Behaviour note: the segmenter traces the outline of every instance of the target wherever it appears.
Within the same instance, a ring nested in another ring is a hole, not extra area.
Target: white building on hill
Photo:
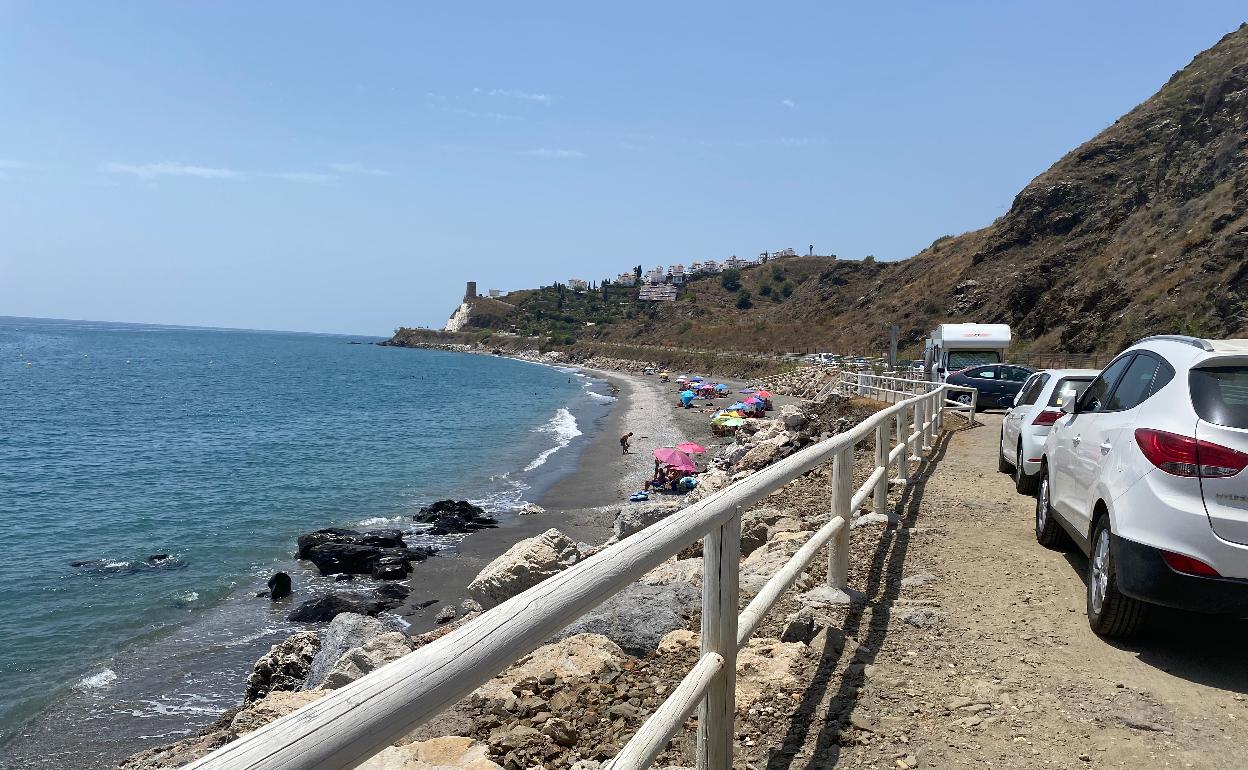
[[[666,276],[665,270],[662,265],[659,265],[647,271],[644,275],[645,282],[653,285],[663,283]]]
[[[588,282],[585,280],[577,278],[569,278],[567,284],[568,286],[574,290],[581,291],[587,290],[589,286]]]
[[[713,260],[707,260],[702,263],[702,272],[709,274],[713,274],[721,272],[721,266],[717,261],[712,259]]]
[[[662,301],[676,301],[678,293],[677,286],[670,284],[660,283],[658,284],[643,285],[639,291],[639,299],[643,300]]]
[[[739,269],[747,266],[751,263],[747,260],[738,258],[738,257],[734,255],[725,261],[724,265],[726,269]]]
[[[614,282],[621,285],[630,286],[635,285],[636,281],[636,274],[632,271],[619,273]]]

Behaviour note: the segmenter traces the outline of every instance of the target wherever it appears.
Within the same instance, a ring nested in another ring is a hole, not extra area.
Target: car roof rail
[[[1164,335],[1153,335],[1138,340],[1135,344],[1139,344],[1152,341],[1167,341],[1176,342],[1193,346],[1198,348],[1206,352],[1212,352],[1214,349],[1213,345],[1207,340],[1187,335]]]

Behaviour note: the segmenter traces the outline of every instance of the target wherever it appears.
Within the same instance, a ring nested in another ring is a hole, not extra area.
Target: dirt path
[[[995,471],[1000,415],[988,414],[983,425],[946,434],[919,471],[918,482],[897,502],[905,527],[885,534],[877,528],[855,531],[855,557],[863,559],[851,581],[872,599],[840,620],[849,640],[842,651],[829,644],[807,674],[811,683],[796,717],[790,717],[767,768],[894,767],[962,768],[1145,767],[1248,768],[1248,653],[1248,623],[1173,613],[1162,614],[1140,641],[1111,645],[1090,632],[1084,613],[1084,557],[1045,550],[1033,540],[1033,499],[1016,494],[1009,478]]]

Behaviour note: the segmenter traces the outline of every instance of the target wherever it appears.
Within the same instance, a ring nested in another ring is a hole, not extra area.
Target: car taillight
[[[1136,440],[1147,459],[1160,469],[1177,476],[1215,478],[1234,476],[1248,466],[1248,454],[1243,453],[1217,444],[1159,430],[1140,428],[1135,431]]]
[[[1162,550],[1162,556],[1165,563],[1172,569],[1178,572],[1194,575],[1212,577],[1220,577],[1219,573],[1212,567],[1194,558],[1180,554]]]
[[[1038,413],[1032,422],[1033,425],[1040,426],[1052,426],[1063,413],[1059,410],[1051,410],[1047,409]]]

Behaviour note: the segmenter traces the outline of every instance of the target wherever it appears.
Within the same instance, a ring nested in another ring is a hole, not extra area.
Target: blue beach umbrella
[[[741,402],[737,402],[727,408],[730,410],[739,410],[752,411],[751,406],[745,403]]]
[[[688,407],[691,402],[696,398],[696,394],[690,390],[685,390],[680,393],[680,398],[684,406]]]

